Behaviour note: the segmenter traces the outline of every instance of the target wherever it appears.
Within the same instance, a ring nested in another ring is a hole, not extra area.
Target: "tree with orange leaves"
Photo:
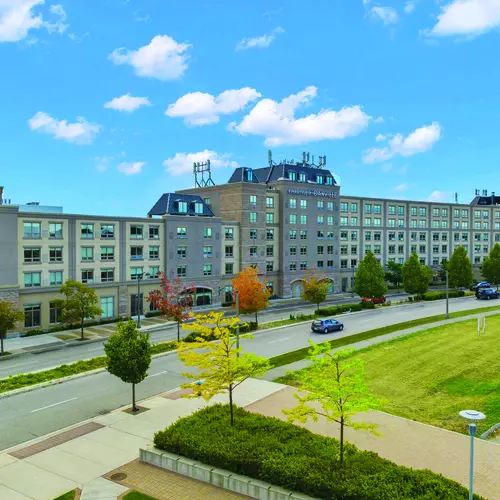
[[[158,273],[161,280],[161,289],[154,290],[150,292],[147,301],[152,303],[160,312],[160,316],[164,318],[177,323],[177,333],[178,341],[180,341],[180,327],[183,322],[189,318],[191,309],[193,308],[193,295],[196,290],[194,285],[185,285],[178,276],[170,280],[164,273]]]
[[[243,314],[255,314],[255,321],[258,325],[258,312],[267,308],[269,303],[270,292],[258,276],[258,269],[253,267],[248,267],[238,273],[237,277],[233,278],[232,283],[234,292],[238,293],[239,305],[239,312]]]
[[[302,294],[302,298],[316,305],[318,310],[320,305],[320,304],[326,300],[330,284],[329,280],[324,273],[320,273],[317,269],[313,269],[306,273],[303,278],[304,286],[304,291]]]

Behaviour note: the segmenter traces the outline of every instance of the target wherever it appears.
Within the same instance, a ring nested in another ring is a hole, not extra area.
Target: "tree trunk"
[[[229,393],[230,411],[230,423],[232,427],[234,424],[234,413],[233,404],[232,393],[233,389],[231,384],[229,387]]]
[[[341,417],[340,421],[340,454],[339,452],[340,458],[340,464],[342,467],[343,463],[343,455],[344,449],[343,451],[344,445],[344,417]]]
[[[180,323],[178,320],[177,325],[177,339],[179,343],[180,341]]]
[[[135,393],[135,383],[132,383],[132,412],[136,412],[137,410],[136,406]]]
[[[317,309],[319,312],[320,307],[320,303],[317,303]]]
[[[4,333],[2,332],[0,332],[0,354],[3,355],[4,353]]]
[[[256,328],[258,328],[258,313],[256,310],[255,315]]]
[[[81,339],[83,342],[84,338],[84,319],[82,316],[81,323]]]

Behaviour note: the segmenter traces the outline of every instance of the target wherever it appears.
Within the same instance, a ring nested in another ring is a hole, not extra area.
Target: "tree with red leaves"
[[[161,280],[161,289],[154,290],[150,292],[147,301],[153,304],[160,312],[160,316],[166,319],[177,323],[177,333],[178,341],[180,341],[180,332],[181,324],[189,318],[189,314],[194,304],[193,295],[196,291],[194,284],[188,285],[183,283],[179,277],[168,278],[164,273],[158,273]],[[173,271],[170,273],[173,275]]]

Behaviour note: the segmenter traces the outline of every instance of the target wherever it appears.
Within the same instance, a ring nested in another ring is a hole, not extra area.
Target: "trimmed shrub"
[[[375,309],[375,304],[372,302],[361,302],[361,305],[362,309]]]
[[[414,295],[413,300],[418,301],[430,301],[441,300],[446,298],[446,291],[436,291],[432,292],[427,292],[423,294]],[[449,290],[448,294],[449,298],[459,298],[465,296],[465,292],[462,290]]]
[[[306,429],[281,420],[252,413],[236,407],[234,427],[229,425],[229,406],[217,404],[200,410],[188,417],[178,420],[166,429],[155,434],[154,443],[157,448],[203,462],[211,466],[222,468],[292,490],[323,499],[364,500],[434,500],[455,500],[469,498],[467,489],[455,482],[428,470],[415,470],[394,464],[372,452],[362,451],[349,443],[345,443],[345,460],[342,470],[338,460],[339,440],[315,434]],[[481,498],[475,495],[476,500]]]
[[[42,329],[33,329],[23,333],[21,336],[24,337],[28,337],[35,336],[47,333],[47,332]]]
[[[345,304],[323,308],[317,309],[314,314],[317,316],[331,316],[341,314],[347,312],[352,312],[361,311],[364,307],[359,303],[353,303],[351,304]]]

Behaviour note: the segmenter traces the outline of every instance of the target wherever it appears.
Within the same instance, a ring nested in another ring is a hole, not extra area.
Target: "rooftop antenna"
[[[310,154],[311,153],[307,152],[307,164],[310,164]]]
[[[458,204],[458,194],[459,193],[455,192],[455,203]]]
[[[209,159],[205,162],[193,162],[193,171],[195,178],[195,182],[196,186],[201,188],[209,186],[216,186],[211,177],[211,170],[210,161]]]
[[[272,151],[270,150],[268,150],[268,160],[269,166],[272,166],[273,162],[272,157]]]

